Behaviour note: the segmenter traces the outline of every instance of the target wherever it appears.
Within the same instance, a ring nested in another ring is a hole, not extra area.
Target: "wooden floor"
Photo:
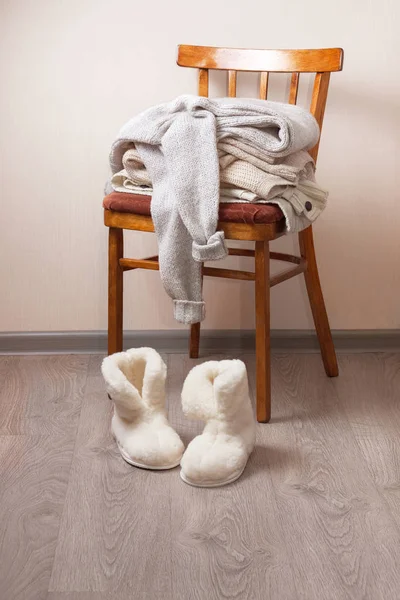
[[[400,354],[372,354],[340,356],[341,377],[333,380],[326,378],[318,355],[274,355],[273,360],[273,419],[270,425],[259,425],[257,446],[241,479],[229,487],[211,490],[191,488],[179,480],[179,469],[167,472],[149,472],[131,467],[121,460],[109,432],[110,406],[99,370],[100,356],[0,357],[0,600],[212,600],[231,599],[262,600],[399,600],[400,588]],[[169,417],[186,443],[201,430],[201,425],[184,419],[180,407],[180,391],[185,375],[194,363],[182,355],[167,355]],[[254,355],[244,355],[254,393]]]

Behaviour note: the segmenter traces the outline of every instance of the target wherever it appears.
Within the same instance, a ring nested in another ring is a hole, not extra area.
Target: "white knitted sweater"
[[[286,157],[278,157],[271,162],[240,152],[240,159],[234,146],[217,142],[220,168],[220,203],[229,202],[273,203],[280,207],[285,217],[287,233],[298,232],[307,227],[319,216],[326,206],[328,192],[315,182],[314,161],[306,151],[299,151]],[[124,169],[113,175],[106,189],[107,194],[113,191],[126,192],[138,195],[152,195],[153,191],[150,177],[136,149],[133,147],[126,150],[123,159]]]
[[[147,170],[153,186],[152,213],[159,244],[160,273],[165,289],[174,301],[174,318],[183,323],[193,323],[203,320],[205,314],[201,281],[201,262],[223,258],[227,255],[223,232],[217,231],[220,181],[217,142],[223,140],[229,143],[239,141],[247,149],[252,148],[256,156],[262,156],[264,160],[286,156],[314,146],[319,136],[319,128],[313,116],[300,107],[260,100],[225,98],[211,99],[194,96],[180,96],[172,102],[150,108],[124,125],[112,147],[110,157],[112,173],[118,173],[123,167],[123,157],[126,150],[134,144]]]

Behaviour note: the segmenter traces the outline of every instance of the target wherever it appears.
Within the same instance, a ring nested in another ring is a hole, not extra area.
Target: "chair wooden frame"
[[[203,275],[216,277],[255,281],[256,342],[257,418],[259,422],[268,422],[271,415],[270,344],[270,288],[303,272],[325,370],[328,376],[333,377],[339,375],[337,361],[319,277],[314,247],[312,225],[299,233],[300,257],[270,251],[269,243],[284,234],[283,223],[279,222],[270,224],[252,224],[220,222],[219,229],[223,230],[226,239],[252,241],[256,244],[254,250],[235,248],[229,248],[229,254],[254,258],[254,271],[246,271],[203,266]],[[228,74],[228,94],[232,97],[236,96],[237,71],[260,71],[260,98],[267,98],[269,72],[292,73],[288,102],[296,104],[300,74],[306,72],[315,73],[315,77],[310,110],[322,128],[331,72],[342,70],[343,52],[341,48],[310,50],[273,50],[239,49],[181,45],[178,49],[177,65],[199,69],[198,95],[208,96],[209,69],[227,70]],[[123,229],[154,233],[154,227],[151,217],[104,210],[104,221],[109,230],[108,342],[108,354],[121,351],[123,346],[123,275],[125,271],[139,269],[159,270],[158,256],[142,259],[123,258]],[[189,352],[190,358],[197,358],[199,353],[200,322],[191,326]],[[270,259],[293,263],[293,267],[270,277]],[[319,143],[309,153],[317,160]]]

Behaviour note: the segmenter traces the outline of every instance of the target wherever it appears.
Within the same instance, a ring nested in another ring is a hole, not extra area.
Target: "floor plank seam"
[[[172,525],[172,492],[171,477],[168,478],[169,486],[169,532],[170,530],[169,540],[170,570],[169,568],[170,576],[169,578],[170,582],[170,595],[171,599],[174,598],[174,588],[172,575],[173,571],[173,549],[174,541],[172,537],[173,528]],[[166,391],[167,391],[166,397],[167,399],[167,413],[170,414],[170,405],[171,401],[170,394],[170,388],[168,382],[167,383]],[[167,372],[170,371],[171,362],[170,355],[166,355],[164,358],[167,366]]]

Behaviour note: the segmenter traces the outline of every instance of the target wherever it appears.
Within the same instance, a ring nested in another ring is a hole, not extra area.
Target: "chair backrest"
[[[315,117],[321,129],[322,127],[331,71],[341,71],[343,62],[343,52],[342,48],[318,49],[281,50],[263,49],[246,49],[181,45],[178,48],[177,65],[185,67],[199,68],[199,76],[198,93],[202,96],[209,96],[209,70],[226,70],[228,74],[228,94],[231,98],[236,96],[237,81],[237,71],[244,71],[260,72],[259,98],[267,99],[269,73],[292,73],[288,101],[292,104],[296,104],[297,100],[300,73],[315,73],[310,111]],[[319,143],[309,152],[316,161]]]

